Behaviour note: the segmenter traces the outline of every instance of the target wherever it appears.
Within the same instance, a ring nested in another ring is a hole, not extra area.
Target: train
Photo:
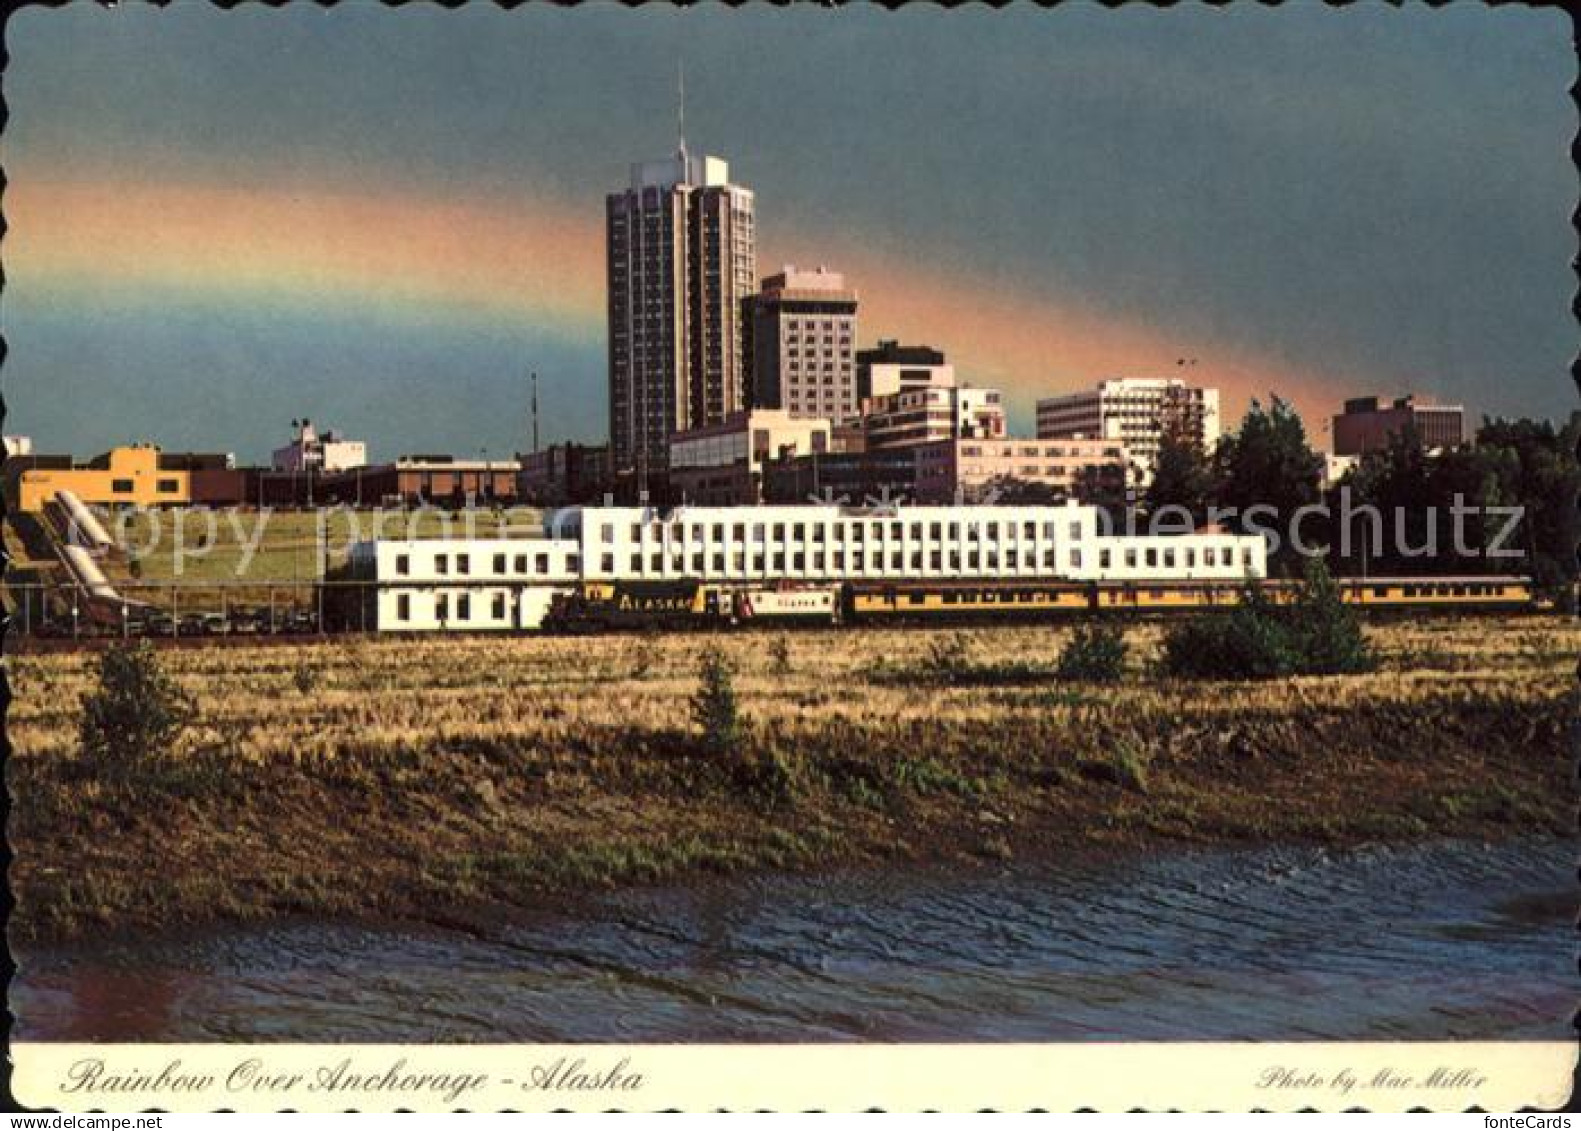
[[[1233,605],[1242,599],[1246,584],[1220,581],[1048,581],[858,581],[824,585],[739,586],[709,582],[587,581],[555,596],[542,625],[545,631],[569,633],[628,630],[745,626],[755,624],[893,624],[974,621],[988,622],[1106,615],[1160,616]],[[1436,610],[1475,612],[1522,612],[1539,607],[1531,578],[1508,576],[1345,578],[1335,580],[1342,601],[1363,611]],[[1300,581],[1268,580],[1257,583],[1260,591],[1275,603],[1290,603],[1300,591]]]

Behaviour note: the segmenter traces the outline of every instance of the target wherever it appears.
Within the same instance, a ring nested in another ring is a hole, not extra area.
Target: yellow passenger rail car
[[[997,622],[1108,615],[1167,616],[1236,605],[1245,591],[1244,585],[1216,580],[1080,581],[1051,578],[1007,581],[930,580],[774,586],[722,583],[595,581],[557,599],[544,626],[565,631],[596,631],[602,629],[727,626],[751,622],[881,624],[965,621]],[[1534,589],[1528,577],[1485,577],[1336,579],[1341,600],[1366,612],[1411,611],[1516,612],[1536,608]],[[1274,604],[1295,601],[1302,583],[1289,580],[1260,581],[1260,589]]]
[[[1339,582],[1345,602],[1365,607],[1393,608],[1516,609],[1533,605],[1535,596],[1531,580],[1523,577],[1472,576],[1468,577],[1352,579]]]
[[[1064,581],[1003,583],[937,582],[906,584],[878,583],[851,583],[845,590],[844,618],[849,621],[877,621],[955,619],[966,618],[1007,619],[1087,613],[1093,607],[1090,585]]]
[[[1520,610],[1534,605],[1534,592],[1529,578],[1488,576],[1478,577],[1335,579],[1342,602],[1365,609],[1440,608],[1467,611]],[[1177,610],[1184,611],[1237,604],[1245,586],[1223,582],[1153,581],[1149,582],[1098,582],[1094,599],[1094,611],[1125,610],[1142,613],[1165,613]],[[1294,601],[1302,583],[1291,580],[1267,580],[1258,585],[1274,604]]]

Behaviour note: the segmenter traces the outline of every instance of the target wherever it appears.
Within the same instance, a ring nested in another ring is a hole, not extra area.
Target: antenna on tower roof
[[[684,160],[687,155],[686,143],[684,135],[685,129],[685,96],[684,73],[684,60],[678,58],[678,108],[677,119],[678,141],[678,155]]]

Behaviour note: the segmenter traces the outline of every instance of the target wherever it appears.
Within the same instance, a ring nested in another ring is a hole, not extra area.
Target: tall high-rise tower
[[[606,197],[611,458],[615,473],[635,473],[639,485],[666,466],[669,434],[716,422],[748,405],[742,326],[743,302],[755,289],[756,265],[752,191],[729,181],[728,163],[715,157],[690,157],[682,140],[674,159],[632,165],[630,187]]]

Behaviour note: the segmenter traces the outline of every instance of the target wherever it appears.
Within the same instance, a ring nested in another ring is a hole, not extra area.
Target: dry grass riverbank
[[[1445,619],[1369,627],[1383,665],[1374,675],[1250,683],[1169,683],[1145,673],[1158,630],[1134,630],[1132,670],[1118,687],[1063,684],[1048,675],[1068,630],[1033,626],[967,631],[969,665],[947,684],[926,674],[937,631],[812,631],[786,634],[783,665],[769,635],[343,641],[335,645],[162,651],[161,660],[198,701],[202,716],[171,771],[135,784],[109,784],[75,759],[79,699],[92,683],[94,656],[81,653],[11,657],[11,770],[18,938],[63,937],[95,929],[296,913],[444,917],[483,904],[523,904],[586,887],[674,878],[690,873],[955,856],[1000,859],[1076,845],[1511,835],[1570,831],[1572,676],[1581,628],[1555,619]],[[750,737],[733,758],[705,757],[687,717],[701,650],[717,645],[732,662]]]

